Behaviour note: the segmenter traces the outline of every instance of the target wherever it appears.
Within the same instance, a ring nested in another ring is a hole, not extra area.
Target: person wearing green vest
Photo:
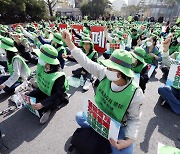
[[[15,88],[21,84],[22,82],[22,80],[27,80],[27,79],[31,72],[30,69],[23,58],[18,54],[18,50],[17,49],[14,45],[14,41],[12,39],[4,37],[1,41],[0,46],[0,48],[4,49],[6,53],[7,60],[7,64],[8,70],[10,75],[5,75],[0,77],[0,87],[1,93],[6,92],[6,93],[10,93],[14,92]]]
[[[139,34],[137,33],[137,29],[134,28],[132,29],[130,34],[132,39],[131,46],[133,47],[137,46],[137,42]]]
[[[146,87],[146,83],[147,83],[149,79],[148,74],[148,66],[146,62],[145,64],[144,57],[146,53],[144,49],[140,47],[136,47],[133,52],[129,52],[132,54],[133,58],[133,62],[132,69],[135,73],[139,73],[140,74],[139,85],[141,88],[144,94]]]
[[[87,37],[83,38],[81,45],[83,47],[82,49],[84,53],[85,53],[88,58],[95,62],[97,62],[98,56],[97,50],[96,52],[94,49],[94,43],[93,45],[92,41],[90,37]],[[83,90],[87,91],[88,90],[89,90],[91,84],[90,81],[92,81],[92,75],[82,67],[80,68],[79,68],[73,71],[72,72],[74,76],[79,78],[82,74],[85,81],[85,83],[83,87]]]
[[[180,52],[180,45],[179,47],[180,43],[180,35],[176,40],[176,41],[172,43],[172,41],[171,41],[169,49],[169,52],[170,58],[175,59],[177,60],[178,58],[178,56]],[[167,78],[169,71],[170,68],[169,65],[164,64],[166,65],[162,67],[161,70],[163,73],[163,77],[166,78]],[[173,54],[172,52],[172,46],[174,50]],[[173,43],[175,45],[176,43],[176,46],[173,46]]]
[[[46,44],[42,46],[40,50],[38,49],[34,49],[34,51],[37,55],[39,58],[38,57],[38,62],[36,70],[36,76],[37,88],[27,94],[28,96],[35,97],[37,103],[34,105],[32,105],[34,109],[38,111],[41,117],[40,119],[40,123],[42,124],[46,122],[49,118],[51,111],[52,110],[58,107],[59,108],[69,103],[69,99],[66,92],[70,89],[69,88],[68,82],[66,76],[64,72],[59,71],[59,60],[57,59],[58,53],[56,49],[52,46],[48,44]]]
[[[123,154],[121,153],[132,154],[133,152],[133,142],[137,135],[138,130],[139,126],[139,121],[140,107],[142,103],[144,96],[142,91],[132,80],[134,73],[131,69],[132,61],[132,55],[128,52],[122,49],[118,49],[114,51],[109,59],[99,61],[102,64],[96,63],[91,60],[84,54],[80,48],[75,47],[70,38],[71,37],[68,31],[64,31],[62,35],[63,38],[66,43],[71,51],[71,53],[78,63],[89,72],[100,80],[100,84],[97,88],[95,96],[95,102],[100,109],[113,118],[118,121],[122,124],[120,129],[118,141],[116,142],[112,139],[110,139],[112,154]],[[76,116],[76,120],[80,126],[86,128],[91,126],[88,123],[85,115],[83,112],[79,112]]]
[[[131,23],[133,19],[132,15],[128,16],[128,21]]]
[[[146,54],[144,58],[146,63],[151,64],[157,67],[156,68],[158,67],[158,62],[161,61],[162,61],[162,57],[160,52],[157,46],[156,47],[157,41],[157,37],[155,36],[150,36],[152,37],[148,38],[146,43],[145,44],[144,50],[146,51]]]
[[[47,40],[43,39],[40,35],[40,33],[38,33],[38,37],[39,41],[43,44],[51,44],[58,52],[58,57],[57,57],[60,62],[61,67],[63,70],[65,63],[64,57],[66,57],[66,50],[64,46],[63,45],[62,38],[60,33],[54,33],[53,35],[53,39],[51,40]]]
[[[180,88],[177,86],[165,86],[163,87],[159,87],[158,90],[159,95],[160,95],[167,104],[169,104],[170,107],[174,113],[179,114],[180,114]],[[176,54],[175,58],[177,59],[175,59],[171,58],[168,53],[168,51],[171,40],[169,38],[169,42],[167,43],[163,43],[163,56],[162,63],[163,63],[168,66],[170,67],[171,65],[176,64],[174,65],[179,65],[180,67],[180,53]],[[180,85],[180,80],[179,83]]]

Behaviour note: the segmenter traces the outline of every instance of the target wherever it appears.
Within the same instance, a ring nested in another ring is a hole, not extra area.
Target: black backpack
[[[94,132],[93,128],[77,128],[72,137],[71,144],[68,150],[71,152],[75,149],[79,154],[107,154],[111,153],[111,149],[110,142],[95,131]]]

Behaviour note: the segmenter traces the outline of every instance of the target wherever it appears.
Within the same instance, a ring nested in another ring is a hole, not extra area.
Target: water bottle
[[[84,86],[84,80],[83,75],[81,75],[80,80],[80,86]]]

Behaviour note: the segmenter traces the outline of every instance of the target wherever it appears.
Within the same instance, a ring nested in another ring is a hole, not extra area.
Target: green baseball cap
[[[18,52],[17,48],[14,46],[14,41],[12,39],[5,37],[3,38],[2,39],[0,43],[0,48],[10,51],[14,52]]]
[[[134,77],[134,73],[131,69],[132,63],[132,55],[128,52],[126,50],[120,49],[115,49],[110,58],[106,60],[100,60],[100,63],[107,67],[114,69],[115,69],[121,72],[127,76],[130,77]]]
[[[144,58],[145,54],[146,56],[146,51],[141,47],[136,47],[134,51],[129,53],[133,54],[131,55],[143,63],[145,63]]]
[[[57,59],[58,53],[56,49],[52,46],[48,44],[44,44],[41,48],[42,49],[36,49],[32,50],[37,54],[37,56],[45,62],[49,64],[55,65],[59,64],[59,60]]]

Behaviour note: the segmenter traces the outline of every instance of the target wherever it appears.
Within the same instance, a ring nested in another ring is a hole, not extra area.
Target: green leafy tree
[[[88,15],[92,17],[92,18],[96,18],[100,16],[101,15],[105,15],[109,12],[106,10],[111,9],[111,5],[112,5],[110,1],[108,0],[93,0],[91,1],[90,1],[81,6],[81,10],[83,15]]]
[[[32,20],[39,20],[43,18],[46,13],[46,9],[45,4],[43,0],[0,0],[0,15],[1,13],[0,19],[1,17],[0,22],[8,23],[21,22],[25,22],[28,18]]]

